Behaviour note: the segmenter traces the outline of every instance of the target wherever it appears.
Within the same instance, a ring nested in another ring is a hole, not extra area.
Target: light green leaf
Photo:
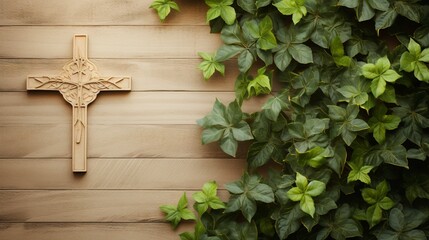
[[[214,56],[210,54],[202,52],[197,53],[203,58],[203,61],[200,63],[199,68],[199,69],[203,71],[203,75],[205,80],[209,79],[214,73],[216,71],[220,72],[223,76],[225,72],[225,67],[223,63],[217,62],[214,60]]]
[[[288,198],[292,201],[294,201],[296,202],[301,200],[304,194],[302,190],[298,187],[294,187],[289,190],[288,190],[287,194]]]
[[[156,10],[161,21],[164,21],[169,14],[170,14],[172,8],[173,9],[178,11],[180,10],[179,7],[176,2],[175,2],[171,0],[154,0],[149,7]]]
[[[258,74],[254,79],[250,81],[247,87],[247,90],[250,96],[257,96],[261,94],[267,94],[271,92],[271,83],[270,78],[266,75],[265,74],[265,68],[263,68],[258,70]]]
[[[318,196],[324,192],[326,187],[326,184],[322,182],[317,180],[313,180],[308,184],[307,189],[305,193],[306,194],[311,195],[309,196],[314,197]]]
[[[414,72],[415,77],[421,81],[429,82],[429,69],[426,64],[425,64],[422,62],[416,62]]]
[[[234,8],[230,6],[226,6],[222,7],[220,15],[223,20],[224,20],[226,24],[230,25],[234,23],[236,18],[236,13]]]
[[[366,212],[367,220],[370,225],[370,228],[374,227],[376,225],[381,221],[382,215],[382,209],[377,205],[373,205],[369,207]]]
[[[380,77],[376,77],[378,78],[373,79],[371,83],[371,90],[373,94],[376,98],[383,94],[386,88],[386,84],[385,80]]]
[[[225,206],[222,201],[218,198],[217,193],[217,186],[216,182],[212,181],[213,182],[208,182],[203,185],[202,191],[197,192],[193,194],[193,198],[196,202],[194,206],[200,216],[205,212],[207,211],[209,207],[213,209],[221,209],[225,208]]]
[[[186,232],[179,234],[180,240],[196,240],[194,234],[190,232]]]
[[[298,188],[300,189],[304,192],[306,190],[308,183],[308,181],[306,177],[302,175],[298,172],[296,174],[296,179],[295,181]]]
[[[301,18],[307,14],[307,10],[305,6],[304,5],[304,1],[298,0],[282,0],[272,5],[274,5],[283,15],[292,15],[294,25],[295,24],[297,24],[301,19]]]
[[[314,202],[312,197],[308,195],[304,195],[301,199],[300,203],[300,207],[302,211],[308,214],[312,217],[314,217],[315,209],[315,207]]]
[[[365,165],[366,166],[360,166],[355,163],[351,162],[348,163],[352,170],[349,173],[347,180],[347,182],[360,181],[364,183],[369,184],[371,183],[371,179],[369,175],[368,175],[370,171],[374,168],[373,166],[369,166]]]
[[[180,199],[177,205],[177,207],[172,205],[164,205],[160,206],[160,210],[166,215],[165,218],[168,221],[172,224],[173,228],[177,228],[178,224],[180,223],[182,219],[187,220],[196,220],[196,219],[195,215],[187,208],[188,201],[187,203],[186,193],[184,193]]]
[[[382,79],[388,82],[394,82],[402,76],[400,75],[395,71],[391,69],[389,69],[385,71],[381,76],[381,78],[384,78]]]
[[[236,13],[234,8],[230,6],[234,2],[231,0],[205,0],[205,3],[211,8],[207,11],[206,20],[208,22],[217,18],[220,17],[224,20],[226,24],[231,25],[235,22],[236,17]]]

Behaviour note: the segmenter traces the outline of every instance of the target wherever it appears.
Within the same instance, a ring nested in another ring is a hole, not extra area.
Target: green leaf
[[[323,165],[326,161],[325,156],[326,158],[325,149],[317,146],[317,147],[311,149],[303,153],[298,153],[298,158],[300,162],[303,162],[314,168],[317,168]]]
[[[369,5],[374,9],[382,11],[387,11],[390,5],[388,0],[368,0]]]
[[[205,0],[205,2],[210,8],[207,12],[206,21],[208,22],[215,19],[215,18],[220,17],[224,20],[226,24],[231,25],[235,22],[236,17],[236,13],[234,8],[230,6],[233,2],[233,0]]]
[[[301,200],[304,195],[304,192],[298,187],[294,187],[289,190],[288,190],[287,194],[288,198],[292,201],[294,201],[296,202]]]
[[[237,141],[244,141],[253,139],[249,124],[243,120],[243,114],[237,101],[231,102],[227,107],[218,100],[217,99],[210,114],[201,119],[196,122],[204,128],[202,135],[202,143],[205,144],[216,141],[220,141],[220,146],[223,151],[231,156],[235,156],[238,146]]]
[[[282,209],[280,213],[280,217],[279,218],[276,222],[276,228],[279,235],[280,239],[285,239],[291,234],[295,232],[299,229],[301,225],[301,221],[299,221],[304,215],[304,213],[300,210],[300,206],[298,204],[290,208]]]
[[[249,13],[253,14],[257,11],[256,10],[255,0],[238,0],[237,3],[242,9]]]
[[[154,0],[149,7],[156,10],[161,21],[164,21],[169,14],[170,14],[172,8],[173,9],[179,11],[179,7],[176,2],[175,2],[171,0]]]
[[[368,101],[368,95],[367,93],[357,89],[356,87],[349,85],[347,85],[342,87],[337,90],[339,92],[345,97],[347,98],[347,102],[354,104],[359,106],[364,104],[364,103]]]
[[[267,118],[273,121],[276,121],[281,111],[289,106],[288,96],[285,94],[281,94],[277,96],[272,98],[271,98],[263,105],[262,109],[266,109],[265,113]]]
[[[400,1],[396,1],[395,4],[395,8],[398,13],[399,14],[415,22],[420,22],[420,12],[418,8],[418,5],[415,5],[411,2]]]
[[[381,208],[377,205],[372,205],[367,209],[366,214],[367,220],[370,225],[370,228],[374,227],[376,225],[381,221],[382,217],[382,212],[383,212]]]
[[[318,196],[324,192],[326,187],[326,184],[320,181],[314,180],[308,184],[307,189],[305,193],[311,196],[311,197],[315,197]]]
[[[331,42],[330,46],[330,50],[335,62],[337,66],[342,66],[346,67],[350,66],[351,62],[351,58],[347,56],[344,55],[344,48],[340,38],[338,37],[340,36],[335,36]]]
[[[385,141],[385,134],[386,130],[392,130],[397,128],[398,127],[401,120],[399,116],[393,115],[385,115],[387,111],[387,109],[384,105],[380,104],[379,103],[374,110],[374,114],[372,118],[370,118],[368,122],[373,132],[373,135],[377,142],[381,144]]]
[[[334,137],[341,134],[342,137],[345,143],[350,146],[355,139],[357,135],[355,132],[361,131],[369,128],[369,125],[365,121],[356,118],[359,112],[359,107],[355,105],[348,105],[346,109],[333,105],[328,105],[329,111],[329,116],[333,121],[333,127],[331,127],[331,133]]]
[[[202,135],[202,142],[203,144],[207,144],[213,142],[219,141],[222,137],[224,133],[225,130],[212,127],[213,128],[208,128],[203,130]]]
[[[362,228],[356,220],[352,218],[352,210],[348,204],[344,204],[338,208],[335,212],[335,216],[332,216],[332,211],[329,217],[321,219],[320,225],[324,227],[318,234],[317,237],[318,240],[328,238],[329,233],[333,239],[342,239],[358,237],[362,237]]]
[[[237,126],[232,128],[232,132],[234,137],[237,141],[245,141],[253,139],[253,134],[252,136],[251,130],[249,126],[246,122],[240,122]]]
[[[411,38],[409,43],[407,47],[408,52],[404,52],[401,56],[400,61],[400,65],[401,69],[406,70],[404,71],[410,72],[414,71],[414,75],[418,80],[422,81],[429,82],[429,67],[423,62],[429,62],[429,49],[425,49],[421,52],[421,46]]]
[[[370,171],[375,167],[371,166],[366,166],[368,165],[362,166],[358,166],[356,163],[350,162],[348,164],[351,168],[352,169],[349,173],[347,180],[347,182],[360,181],[364,183],[369,184],[371,183],[371,179],[369,175],[368,175]]]
[[[216,182],[212,181],[213,182],[208,182],[203,185],[202,191],[197,192],[193,194],[193,199],[195,200],[195,204],[194,206],[201,217],[209,208],[209,207],[213,209],[224,209],[225,207],[224,203],[221,201],[217,195],[217,186]]]
[[[294,59],[298,62],[302,64],[306,64],[314,62],[313,61],[313,57],[311,48],[303,44],[291,44],[288,49],[288,51],[293,58]]]
[[[224,75],[225,71],[225,67],[224,64],[215,61],[214,59],[214,55],[211,55],[207,53],[202,52],[198,52],[199,56],[203,58],[203,61],[200,63],[199,68],[203,73],[204,79],[207,80],[213,75],[215,71],[217,71],[223,75]]]
[[[235,56],[243,51],[244,49],[243,47],[235,45],[222,45],[217,51],[215,56],[214,61],[219,62],[221,62],[229,59]]]
[[[366,212],[366,217],[369,224],[371,228],[373,227],[381,221],[382,215],[383,210],[388,210],[393,207],[395,203],[388,197],[386,196],[389,190],[389,187],[386,181],[383,181],[378,184],[375,189],[370,188],[366,188],[362,189],[362,196],[365,202],[371,205]]]
[[[308,214],[312,217],[314,217],[315,209],[315,207],[314,202],[312,197],[308,195],[304,195],[301,199],[300,203],[300,207],[302,211]]]
[[[283,47],[282,46],[281,50],[277,51],[274,56],[274,62],[277,67],[278,68],[282,71],[284,71],[289,65],[291,63],[292,57],[287,48]]]
[[[369,20],[374,17],[375,13],[375,11],[368,2],[370,0],[362,0],[360,1],[359,2],[359,6],[355,9],[358,17],[358,21],[361,22]]]
[[[375,28],[377,31],[378,34],[381,29],[385,29],[392,26],[398,15],[394,8],[391,8],[386,11],[378,13],[376,17],[375,24]]]
[[[179,234],[180,240],[196,240],[194,234],[189,232],[186,232]]]
[[[257,210],[257,206],[256,201],[268,203],[274,202],[274,194],[271,187],[267,185],[259,182],[261,180],[258,176],[245,173],[240,180],[235,182],[231,183],[225,185],[226,188],[232,195],[228,203],[227,204],[225,212],[234,212],[240,210],[249,223],[252,219]]]
[[[307,14],[307,10],[305,6],[304,5],[304,1],[300,0],[282,0],[278,2],[274,4],[273,4],[279,11],[281,13],[284,15],[292,15],[292,19],[294,24],[297,24],[301,19],[301,18]]]
[[[308,181],[306,177],[302,175],[298,172],[296,174],[296,180],[295,180],[297,187],[303,191],[304,193],[306,189],[308,184]]]
[[[274,145],[268,142],[254,142],[250,147],[248,153],[248,158],[247,158],[249,165],[250,168],[256,168],[265,165],[270,160],[274,150]]]
[[[267,94],[271,92],[271,82],[269,77],[265,73],[265,67],[258,70],[258,74],[254,79],[250,81],[247,87],[247,90],[250,96],[257,96],[263,94]]]
[[[338,3],[338,5],[343,6],[350,8],[354,8],[358,7],[359,3],[359,0],[339,0]]]
[[[272,33],[273,28],[273,24],[271,19],[269,16],[265,16],[259,23],[253,22],[251,24],[256,24],[255,28],[257,29],[257,33],[253,35],[256,38],[258,38],[257,43],[257,47],[263,50],[269,50],[275,48],[277,45],[277,41],[275,36],[273,32]]]
[[[188,202],[187,201],[186,194],[184,193],[180,199],[177,205],[177,207],[172,205],[164,205],[160,206],[161,211],[165,213],[165,219],[171,223],[173,227],[173,228],[177,228],[178,224],[180,223],[182,219],[187,220],[196,220],[195,216],[187,207]]]
[[[370,63],[366,64],[362,66],[362,70],[363,76],[367,78],[372,79],[371,86],[371,90],[373,94],[376,98],[383,94],[386,89],[386,82],[394,82],[401,77],[395,70],[390,69],[390,62],[387,57],[383,57],[378,59],[375,65]]]
[[[397,209],[399,208],[395,208],[390,211],[389,220],[389,224],[395,231],[399,232],[403,230],[405,223],[405,217],[401,210]]]
[[[221,140],[220,142],[220,146],[223,151],[227,154],[231,156],[235,157],[237,151],[238,145],[237,140],[234,139],[232,132],[228,131],[225,131],[224,135]]]

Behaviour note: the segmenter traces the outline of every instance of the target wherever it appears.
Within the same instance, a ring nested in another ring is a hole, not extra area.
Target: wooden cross
[[[73,60],[63,66],[63,72],[58,76],[28,76],[27,81],[27,90],[51,90],[60,91],[66,101],[71,104],[73,109],[72,126],[73,130],[72,139],[72,168],[73,172],[87,172],[87,130],[88,126],[87,117],[87,111],[88,105],[96,99],[97,95],[100,91],[127,91],[131,90],[131,77],[105,77],[99,76],[96,66],[92,62],[88,60],[88,36],[83,34],[74,35],[73,42]]]

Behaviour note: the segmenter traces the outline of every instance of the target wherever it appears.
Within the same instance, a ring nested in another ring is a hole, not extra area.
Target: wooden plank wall
[[[208,180],[217,180],[221,188],[220,192],[225,200],[228,196],[222,184],[239,178],[244,168],[245,143],[240,151],[238,159],[231,159],[221,152],[216,144],[202,146],[200,142],[201,129],[194,122],[209,112],[216,97],[225,102],[233,99],[234,62],[228,62],[226,78],[216,77],[208,83],[204,81],[197,67],[199,62],[198,51],[214,51],[221,43],[218,35],[211,35],[205,21],[206,7],[202,1],[178,0],[182,14],[175,14],[162,25],[149,6],[152,0],[0,0],[0,239],[129,239],[144,239],[159,240],[178,239],[177,233],[193,227],[185,224],[175,233],[164,221],[158,207],[162,204],[174,204],[185,190],[190,195]],[[89,34],[89,57],[104,75],[133,76],[133,90],[128,93],[101,93],[89,108],[88,171],[85,175],[73,174],[71,170],[71,109],[58,92],[27,92],[25,88],[26,75],[54,75],[60,73],[61,68],[72,56],[72,35]],[[253,112],[265,99],[258,99],[245,105],[246,112]]]

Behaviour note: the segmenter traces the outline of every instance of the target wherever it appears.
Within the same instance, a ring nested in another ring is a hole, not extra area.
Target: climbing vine
[[[200,192],[194,193],[196,215],[188,208],[185,194],[180,200],[178,206],[161,206],[167,218],[175,227],[182,219],[195,220],[195,231],[180,234],[181,240],[200,239],[212,240],[235,239],[366,239],[427,239],[429,233],[429,2],[423,0],[204,0],[208,7],[206,18],[211,27],[211,32],[219,32],[224,44],[214,53],[201,52],[202,62],[199,66],[206,80],[217,72],[224,74],[226,59],[236,59],[239,73],[235,81],[235,101],[225,104],[217,100],[209,114],[197,123],[203,128],[202,143],[217,142],[225,153],[235,157],[239,141],[251,141],[247,156],[248,168],[240,180],[225,185],[231,196],[225,204],[217,196],[217,183],[207,182]],[[257,113],[242,113],[241,106],[246,99],[267,94],[272,95]],[[179,10],[179,6],[172,0],[155,0],[151,6],[157,11],[161,20],[165,19],[172,9]],[[261,167],[273,169],[261,173]]]

